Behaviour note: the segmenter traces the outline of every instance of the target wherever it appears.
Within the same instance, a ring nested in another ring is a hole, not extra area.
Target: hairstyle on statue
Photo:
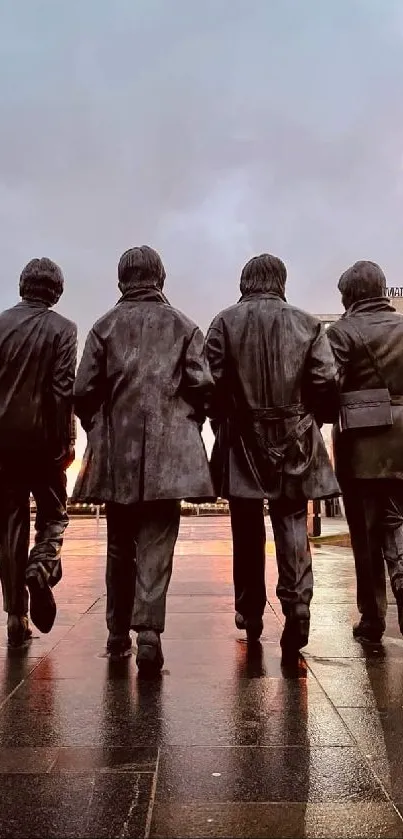
[[[128,250],[121,256],[118,267],[119,288],[123,293],[131,287],[136,287],[155,285],[162,290],[166,275],[162,261],[158,253],[153,249],[148,246],[144,245],[140,247],[135,247]]]
[[[279,258],[269,254],[264,254],[254,257],[245,265],[241,273],[240,288],[243,295],[256,292],[272,292],[284,297],[287,272],[285,265]]]
[[[59,266],[50,259],[45,257],[31,260],[24,268],[20,276],[20,281],[19,285],[21,298],[25,300],[40,301],[50,307],[56,304],[62,295],[64,287],[64,279],[63,274]]]
[[[366,299],[381,297],[386,297],[386,278],[380,266],[374,262],[361,260],[357,262],[342,274],[338,283],[338,287],[342,296],[343,303],[347,309],[354,303]]]

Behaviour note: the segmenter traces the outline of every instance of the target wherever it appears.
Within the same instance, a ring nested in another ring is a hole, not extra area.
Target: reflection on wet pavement
[[[165,667],[159,679],[139,680],[134,657],[116,665],[105,658],[104,577],[105,523],[97,530],[94,520],[72,520],[64,554],[64,577],[57,590],[59,616],[52,634],[35,638],[27,650],[7,652],[5,628],[0,643],[0,837],[10,837],[394,837],[403,837],[403,643],[391,596],[385,644],[364,649],[351,638],[351,623],[355,616],[354,569],[350,551],[331,547],[314,550],[315,593],[312,611],[312,636],[305,656],[291,672],[282,666],[279,644],[282,616],[275,594],[276,566],[270,532],[268,536],[267,580],[269,601],[261,643],[249,648],[234,625],[229,521],[225,518],[183,520],[170,593],[164,645]]]

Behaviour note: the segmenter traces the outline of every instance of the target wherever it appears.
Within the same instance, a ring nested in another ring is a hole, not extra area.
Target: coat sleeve
[[[208,414],[211,402],[214,385],[213,379],[210,372],[205,352],[204,337],[200,329],[196,327],[192,334],[186,349],[184,365],[184,397],[189,404],[193,407],[197,421],[201,424],[203,424]]]
[[[306,374],[306,401],[319,424],[337,422],[339,411],[339,395],[335,362],[327,335],[322,324],[319,323],[315,337],[312,343],[308,359]]]
[[[336,324],[329,327],[327,334],[334,357],[337,371],[337,376],[340,384],[342,387],[346,378],[351,354],[351,340],[347,331],[345,328],[339,328]]]
[[[75,413],[79,418],[86,433],[91,429],[94,417],[103,403],[105,396],[105,365],[103,341],[93,328],[88,335],[77,373],[74,395],[74,403]]]
[[[222,321],[218,316],[211,324],[207,334],[205,345],[207,358],[215,385],[213,397],[210,408],[209,415],[213,431],[216,432],[221,421],[227,414],[228,410],[228,399],[226,395],[225,362],[225,339]]]
[[[75,324],[70,324],[61,335],[56,350],[53,367],[50,387],[54,409],[56,457],[62,455],[74,445],[76,434],[73,403],[73,392],[77,358],[77,328]]]

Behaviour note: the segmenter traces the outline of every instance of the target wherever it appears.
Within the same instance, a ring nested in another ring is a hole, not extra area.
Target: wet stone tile
[[[369,655],[365,656],[360,660],[332,659],[325,661],[317,661],[309,660],[310,667],[333,704],[337,707],[356,707],[385,709],[391,707],[402,708],[403,684],[403,660],[394,656],[392,647],[388,645],[382,649],[376,658]]]
[[[394,800],[403,801],[403,774],[402,770],[403,760],[403,697],[400,708],[391,708],[381,711],[373,709],[357,708],[341,708],[340,712],[347,726],[372,767],[374,771]]]
[[[123,680],[127,681],[128,675],[135,664],[130,657],[120,662],[111,663],[104,653],[101,643],[98,650],[90,655],[84,653],[79,647],[76,654],[72,653],[59,656],[57,650],[53,652],[33,671],[30,679],[34,681],[39,680],[75,680],[78,689],[77,681],[84,680],[89,678],[101,685],[106,680]]]
[[[168,611],[164,639],[171,640],[181,640],[185,638],[189,640],[206,639],[204,640],[246,638],[246,633],[236,629],[234,621],[234,614],[232,610],[226,613],[195,613],[175,614]],[[264,618],[264,629],[261,641],[279,639],[283,628],[272,611],[268,611]]]
[[[58,755],[58,748],[52,748],[36,747],[38,748],[23,747],[0,748],[0,771],[1,775],[13,773],[20,774],[26,773],[31,774],[47,773],[53,765]]]
[[[0,798],[0,834],[2,839],[15,838],[79,837],[85,839],[118,836],[144,836],[152,784],[152,774],[119,773],[86,775],[60,773],[49,775],[2,775],[2,794]]]
[[[191,588],[193,595],[200,596],[198,597],[205,596],[211,597],[220,596],[233,597],[233,586],[231,582],[221,582],[216,579],[212,579],[211,581],[201,582],[196,581],[192,583]],[[171,595],[183,597],[189,595],[189,583],[180,579],[176,580],[173,580],[170,586],[170,591]]]
[[[241,669],[242,676],[233,680],[222,680],[218,671],[203,683],[198,678],[178,680],[163,676],[160,680],[148,682],[138,679],[135,668],[128,668],[125,678],[104,680],[86,676],[78,683],[76,679],[33,679],[24,684],[0,715],[0,742],[4,745],[75,745],[118,746],[123,742],[131,747],[162,744],[235,745],[254,745],[260,741],[265,744],[311,742],[332,745],[348,745],[350,738],[317,682],[312,677],[289,680],[281,678],[247,676]]]
[[[196,596],[190,592],[185,596],[176,596],[169,593],[167,600],[167,614],[187,614],[191,613],[196,614],[214,613],[227,614],[231,615],[234,620],[234,596]]]
[[[162,749],[158,775],[157,802],[189,804],[195,802],[255,801],[340,802],[380,801],[385,800],[385,795],[358,751],[353,748],[264,748],[260,747],[230,748],[171,748]]]
[[[330,704],[323,703],[310,705],[309,709],[304,709],[297,704],[288,708],[287,712],[283,709],[269,715],[257,725],[257,743],[262,746],[286,745],[291,746],[354,746],[354,740],[346,727]]]
[[[113,774],[98,773],[95,777],[93,792],[83,830],[83,839],[110,839],[114,837],[132,837],[136,839],[145,835],[148,813],[153,781],[153,773],[146,774],[124,773]]]
[[[66,837],[83,836],[83,816],[89,803],[92,786],[91,777],[60,779],[45,775],[31,775],[10,774],[1,776],[0,819],[0,836],[4,839],[29,839],[47,839],[47,837]]]
[[[128,772],[155,772],[158,750],[154,748],[129,748],[123,746],[111,749],[97,748],[72,748],[66,747],[56,750],[56,759],[52,765],[52,771],[56,772],[73,771],[77,772],[101,770],[105,771]]]
[[[0,659],[0,703],[5,700],[14,689],[29,676],[38,665],[41,659],[32,657],[11,655],[6,658]]]
[[[220,803],[206,801],[202,803],[184,805],[173,803],[155,804],[150,835],[153,839],[227,839],[231,836],[235,839],[300,839],[372,839],[403,839],[403,823],[391,804],[373,803],[346,804],[251,803],[240,802]]]
[[[383,656],[382,645],[363,645],[357,641],[352,636],[351,631],[347,626],[338,630],[334,626],[329,633],[329,628],[317,627],[313,626],[310,636],[308,645],[304,650],[304,654],[308,660],[314,659],[330,659],[328,658],[341,659],[366,658],[371,656],[374,660]]]

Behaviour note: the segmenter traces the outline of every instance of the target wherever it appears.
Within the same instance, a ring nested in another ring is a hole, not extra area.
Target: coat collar
[[[129,301],[132,302],[158,302],[170,305],[168,300],[159,288],[155,285],[149,285],[151,286],[134,287],[127,290],[120,298],[117,305],[121,303]]]
[[[22,299],[17,305],[21,307],[36,309],[46,311],[50,310],[51,306],[40,300],[28,299]]]
[[[344,318],[357,314],[366,314],[382,312],[396,312],[396,310],[389,301],[388,298],[382,297],[377,297],[375,298],[370,298],[356,302],[357,303],[352,304],[342,316]]]
[[[250,293],[244,294],[240,297],[238,301],[239,303],[249,301],[253,299],[268,299],[279,300],[283,302],[287,302],[285,296],[280,295],[279,293],[273,292],[248,292]]]

